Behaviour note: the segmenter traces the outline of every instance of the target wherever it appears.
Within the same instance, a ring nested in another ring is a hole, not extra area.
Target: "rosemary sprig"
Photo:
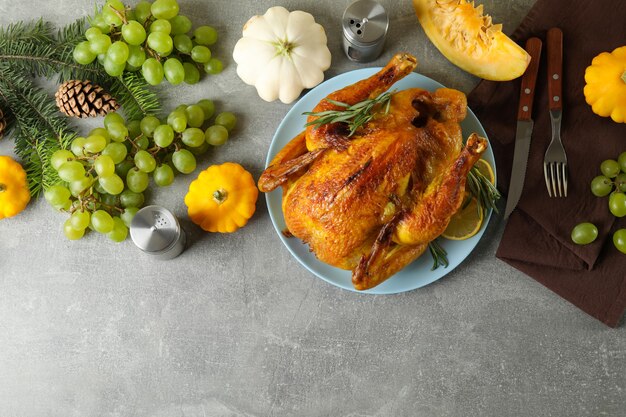
[[[477,198],[478,203],[483,210],[484,211],[491,209],[498,213],[497,200],[501,198],[501,195],[494,185],[475,167],[472,167],[467,177],[467,188],[470,193]]]
[[[344,110],[330,110],[319,112],[304,112],[303,115],[314,116],[318,118],[308,123],[304,127],[313,126],[319,126],[332,123],[344,122],[348,124],[350,131],[348,136],[352,136],[356,131],[360,127],[371,120],[382,106],[384,106],[384,115],[388,114],[390,106],[390,101],[392,94],[396,91],[391,91],[380,95],[375,98],[362,101],[352,105],[326,98],[325,100],[334,105],[344,108]]]
[[[447,258],[447,253],[439,243],[437,240],[434,240],[429,243],[429,248],[431,255],[433,259],[433,265],[431,271],[435,270],[440,266],[446,268],[449,266],[449,262]]]

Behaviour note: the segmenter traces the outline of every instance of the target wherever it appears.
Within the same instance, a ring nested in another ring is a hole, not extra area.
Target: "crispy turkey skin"
[[[259,187],[264,193],[283,185],[282,209],[289,232],[309,245],[311,250],[320,260],[336,267],[353,271],[353,283],[356,289],[362,290],[374,287],[420,256],[431,241],[441,234],[463,201],[467,173],[488,146],[485,139],[472,134],[464,149],[460,123],[466,116],[467,107],[465,94],[451,89],[440,89],[433,92],[415,88],[393,93],[388,113],[378,112],[374,118],[349,137],[344,123],[334,123],[316,127],[310,126],[282,149],[259,179]],[[381,71],[369,78],[330,94],[328,98],[350,104],[377,96],[416,67],[416,59],[409,54],[398,54]],[[337,108],[332,102],[322,100],[313,111],[317,112]]]

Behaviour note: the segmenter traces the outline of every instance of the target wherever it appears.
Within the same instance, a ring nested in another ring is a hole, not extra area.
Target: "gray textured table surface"
[[[118,246],[95,234],[78,242],[68,242],[60,231],[65,215],[53,211],[43,200],[31,203],[27,210],[14,219],[0,221],[0,416],[158,416],[624,416],[626,407],[626,329],[609,329],[494,257],[503,227],[502,219],[494,218],[473,255],[445,278],[425,288],[396,296],[361,295],[335,288],[311,275],[289,255],[272,228],[263,197],[259,200],[257,212],[248,226],[232,236],[204,234],[187,220],[183,196],[192,177],[179,177],[172,188],[153,192],[149,199],[172,209],[181,219],[193,244],[181,257],[169,262],[155,262],[138,252],[130,240]],[[220,108],[238,112],[241,123],[231,141],[202,161],[201,165],[238,160],[258,178],[273,132],[291,106],[260,101],[253,89],[239,81],[230,54],[247,18],[275,4],[311,12],[326,29],[334,62],[325,77],[362,67],[347,60],[340,49],[340,16],[348,1],[213,1],[183,0],[181,12],[193,17],[194,24],[209,23],[218,27],[221,38],[216,53],[228,63],[223,73],[196,86],[162,87],[166,109],[205,97],[218,99]],[[374,65],[383,64],[396,50],[414,52],[421,62],[417,71],[468,93],[478,80],[453,67],[432,46],[419,28],[409,0],[383,1],[392,18],[385,54]],[[93,11],[93,1],[79,0],[2,2],[0,6],[0,24],[42,16],[60,25]],[[521,20],[534,0],[488,1],[484,5],[509,34]],[[12,140],[0,141],[0,154],[12,153]]]

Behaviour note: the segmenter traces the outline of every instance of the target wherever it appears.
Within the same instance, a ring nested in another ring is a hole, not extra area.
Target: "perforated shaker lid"
[[[169,210],[159,206],[151,205],[140,209],[133,218],[130,228],[130,234],[132,239],[136,246],[146,252],[160,252],[166,250],[176,242],[181,232],[180,227],[176,218]]]
[[[389,21],[388,16],[383,6],[374,0],[357,0],[348,6],[343,15],[342,24],[344,35],[351,41],[358,44],[370,44],[378,42],[385,37],[388,29]]]

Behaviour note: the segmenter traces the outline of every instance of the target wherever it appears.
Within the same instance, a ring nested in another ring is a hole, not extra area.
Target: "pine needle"
[[[326,101],[346,110],[331,110],[320,112],[304,112],[303,115],[318,117],[317,118],[305,124],[305,127],[312,126],[318,126],[334,123],[347,123],[350,130],[348,137],[352,136],[356,130],[371,120],[382,106],[384,106],[383,114],[388,114],[390,106],[390,100],[394,91],[384,93],[373,99],[364,100],[353,105],[325,98]]]

